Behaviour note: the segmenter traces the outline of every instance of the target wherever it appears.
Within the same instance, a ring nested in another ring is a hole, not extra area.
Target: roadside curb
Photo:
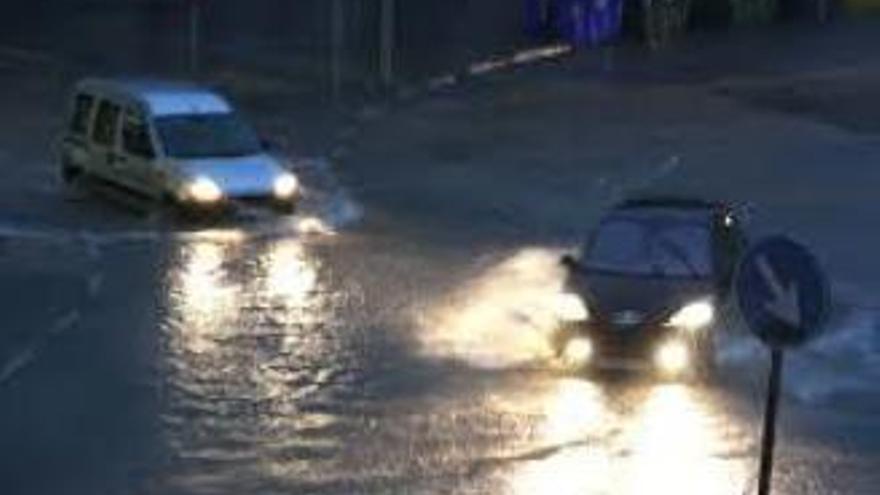
[[[573,45],[563,44],[552,44],[524,50],[500,57],[491,57],[482,61],[474,62],[465,68],[429,78],[417,84],[402,85],[390,88],[383,97],[355,108],[346,119],[348,123],[342,124],[335,133],[327,156],[334,161],[342,161],[349,156],[351,147],[360,136],[364,127],[403,106],[429,96],[458,87],[470,82],[478,81],[486,76],[527,66],[571,56],[575,51]]]

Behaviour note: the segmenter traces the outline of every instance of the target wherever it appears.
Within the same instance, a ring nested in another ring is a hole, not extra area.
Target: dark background
[[[148,72],[166,75],[188,72],[190,1],[183,0],[14,0],[4,3],[4,14],[0,19],[0,45],[49,52],[92,72]],[[201,0],[201,73],[224,69],[280,72],[305,86],[327,90],[331,73],[333,1],[327,0]],[[395,74],[398,81],[424,78],[450,70],[470,60],[505,52],[528,42],[521,34],[522,0],[397,0]],[[341,53],[344,84],[351,88],[369,88],[377,85],[380,38],[380,0],[341,0],[345,28]]]

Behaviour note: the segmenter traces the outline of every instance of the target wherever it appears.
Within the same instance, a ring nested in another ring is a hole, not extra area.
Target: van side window
[[[75,99],[74,109],[70,124],[70,132],[80,135],[84,135],[87,133],[94,102],[94,96],[87,94],[78,94]]]
[[[112,146],[115,141],[116,128],[119,118],[121,108],[117,105],[103,100],[99,105],[92,134],[92,138],[95,143],[108,146]]]
[[[148,127],[144,118],[139,112],[129,109],[125,113],[122,130],[122,141],[124,150],[130,154],[144,158],[151,159],[155,156],[149,133]]]

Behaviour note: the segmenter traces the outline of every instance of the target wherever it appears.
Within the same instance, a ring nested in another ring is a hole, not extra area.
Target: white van
[[[293,211],[300,195],[298,178],[267,152],[252,128],[242,120],[227,101],[215,92],[186,84],[151,81],[90,79],[80,82],[75,89],[69,121],[61,146],[61,174],[66,183],[84,175],[122,187],[132,192],[157,201],[167,200],[190,209],[218,209],[244,200],[258,200],[284,211]]]

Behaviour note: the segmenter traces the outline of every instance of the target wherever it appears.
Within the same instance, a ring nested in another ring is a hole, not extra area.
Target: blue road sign
[[[805,247],[785,237],[771,237],[757,243],[745,256],[740,265],[735,283],[739,308],[751,331],[768,345],[775,348],[791,347],[803,344],[820,331],[825,322],[830,298],[829,285],[817,260]]]

